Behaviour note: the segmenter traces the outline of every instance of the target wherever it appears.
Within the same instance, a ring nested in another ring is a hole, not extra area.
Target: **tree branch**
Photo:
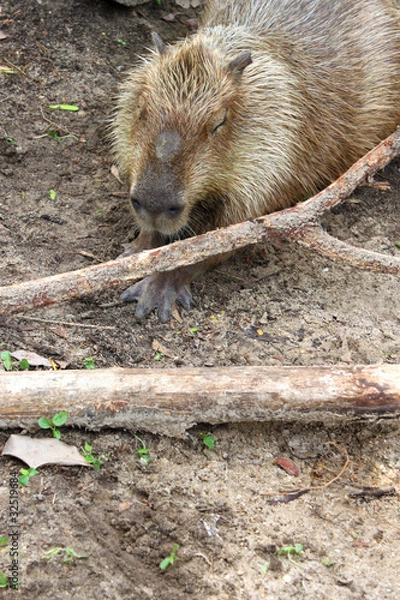
[[[295,421],[307,422],[320,421],[327,423],[382,417],[395,418],[400,416],[400,370],[397,365],[357,366],[330,366],[311,367],[250,367],[147,369],[106,369],[66,371],[0,373],[0,428],[25,427],[37,427],[37,418],[63,411],[68,411],[68,424],[95,430],[107,427],[141,430],[173,436],[181,436],[188,429],[199,423],[218,424],[232,422]]]
[[[18,313],[31,308],[50,305],[97,293],[109,288],[127,286],[147,275],[161,271],[167,271],[202,261],[206,258],[269,240],[280,239],[291,240],[308,247],[324,256],[345,262],[355,267],[394,273],[400,273],[400,259],[354,247],[329,236],[317,222],[323,213],[343,202],[353,190],[390,162],[396,156],[400,154],[400,128],[351,167],[348,171],[324,190],[312,198],[293,207],[262,217],[158,248],[76,271],[56,275],[32,281],[20,283],[0,288],[0,314]]]

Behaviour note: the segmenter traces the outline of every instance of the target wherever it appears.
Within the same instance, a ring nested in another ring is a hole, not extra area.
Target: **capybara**
[[[311,195],[334,179],[400,124],[400,7],[396,0],[209,0],[198,33],[167,47],[158,35],[154,35],[154,49],[128,76],[122,88],[113,127],[113,139],[119,173],[127,183],[139,235],[128,252],[135,252],[269,213],[294,204]],[[186,308],[190,307],[190,282],[196,274],[224,258],[220,257],[195,266],[150,276],[135,284],[122,295],[123,300],[137,300],[136,316],[140,319],[156,308],[160,321],[167,322],[176,299]]]

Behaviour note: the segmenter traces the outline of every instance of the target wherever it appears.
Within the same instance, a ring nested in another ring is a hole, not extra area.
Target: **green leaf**
[[[64,562],[71,562],[73,558],[84,559],[88,558],[88,555],[80,555],[74,551],[74,549],[70,547],[65,547],[64,550],[67,556],[63,561]]]
[[[210,449],[214,449],[215,444],[215,440],[213,436],[209,433],[203,436],[203,443]]]
[[[41,417],[40,419],[39,417],[38,424],[39,426],[44,429],[50,429],[52,428],[52,424],[51,423],[47,418]]]
[[[28,370],[30,369],[30,365],[28,360],[25,358],[24,358],[20,360],[19,365],[19,369],[22,370]]]
[[[56,438],[58,440],[62,439],[61,438],[61,432],[56,428],[53,429],[53,434],[54,438]]]
[[[79,110],[79,107],[75,105],[65,104],[57,104],[53,105],[49,105],[49,108],[53,110],[60,109],[60,110],[69,111],[75,112]]]
[[[5,536],[0,538],[0,547],[3,547],[8,545],[8,538]]]
[[[55,200],[57,195],[55,190],[54,189],[50,189],[49,192],[49,196],[52,201],[54,201]]]
[[[61,411],[63,412],[58,413],[53,416],[52,421],[55,426],[59,427],[65,424],[67,420],[68,416],[68,413],[65,411]]]
[[[95,365],[94,358],[92,357],[87,357],[83,359],[83,362],[86,369],[91,370],[96,368]]]
[[[33,468],[25,469],[21,468],[20,470],[21,476],[19,477],[19,481],[20,485],[25,486],[29,483],[29,481],[32,476],[37,474],[38,472],[37,470]]]
[[[60,142],[61,138],[56,132],[52,131],[48,131],[47,133],[49,137],[51,137],[57,141],[58,142]]]
[[[304,548],[304,544],[297,544],[295,545],[294,545],[283,547],[279,549],[277,554],[279,556],[285,552],[288,556],[293,553],[299,556]]]
[[[170,555],[161,561],[160,565],[159,565],[161,570],[165,570],[170,564],[173,565],[176,559],[177,560],[179,559],[176,557],[176,553],[179,548],[179,544],[175,544],[172,550]]]
[[[5,350],[0,353],[0,357],[3,361],[5,369],[8,371],[12,370],[12,360],[11,353],[8,351]]]
[[[168,557],[166,558],[160,562],[160,566],[159,564],[161,570],[165,570],[171,563],[170,557]]]
[[[44,559],[50,559],[57,555],[58,554],[64,549],[60,547],[55,547],[47,552],[41,557]]]
[[[334,565],[336,563],[333,561],[328,560],[330,559],[324,558],[322,560],[322,564],[327,567],[330,567]]]
[[[8,585],[8,577],[4,573],[0,573],[0,588],[6,588]]]

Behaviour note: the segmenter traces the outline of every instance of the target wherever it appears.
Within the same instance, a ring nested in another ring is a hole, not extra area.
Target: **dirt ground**
[[[141,442],[128,430],[93,432],[63,428],[63,440],[81,447],[86,440],[105,459],[100,471],[75,467],[42,467],[26,488],[19,488],[19,590],[0,588],[0,597],[39,599],[163,599],[282,600],[289,598],[382,600],[400,597],[400,436],[398,419],[344,425],[287,423],[223,425],[212,428],[215,450],[206,448],[199,433],[208,433],[207,425],[195,427],[183,440],[137,432],[150,452],[151,462],[147,467],[136,454]],[[150,43],[150,32],[155,29],[169,42],[193,30],[197,13],[178,9],[166,0],[131,9],[103,0],[0,0],[0,59],[0,65],[13,73],[0,72],[0,285],[4,285],[75,269],[116,257],[132,235],[130,215],[124,191],[111,172],[112,159],[106,133],[118,86],[125,72]],[[154,317],[137,324],[132,306],[119,303],[119,290],[0,321],[0,350],[29,350],[58,361],[63,368],[84,368],[83,359],[93,357],[96,367],[166,367],[193,366],[351,364],[400,363],[400,282],[396,276],[364,272],[333,263],[295,245],[285,244],[248,249],[193,284],[194,310],[163,326]],[[380,177],[391,182],[391,191],[362,188],[324,221],[330,232],[357,245],[400,256],[400,161],[394,161]],[[10,477],[24,465],[16,459],[2,457],[0,464],[0,536],[11,542],[12,526],[9,519]],[[55,547],[69,548],[86,557],[64,562],[61,553],[48,560],[42,556]],[[299,477],[292,476],[273,461],[284,457],[297,465]],[[8,573],[11,562],[8,546],[0,549],[0,573]],[[170,554],[175,544],[179,545],[176,562],[162,572],[159,562]],[[283,490],[301,490],[315,488],[291,501],[281,503]],[[78,113],[48,108],[59,103],[78,105]],[[373,498],[364,489],[372,486],[392,492]],[[298,544],[305,545],[299,555],[278,550]],[[1,448],[11,431],[0,431]]]

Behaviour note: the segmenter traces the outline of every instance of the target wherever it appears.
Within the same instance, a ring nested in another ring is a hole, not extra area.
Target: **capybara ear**
[[[252,63],[251,52],[244,52],[231,61],[228,65],[228,71],[232,72],[238,79],[241,76],[243,71],[246,67]]]
[[[160,55],[162,55],[166,54],[167,50],[167,46],[157,32],[152,32],[152,34],[151,35],[155,46]]]

